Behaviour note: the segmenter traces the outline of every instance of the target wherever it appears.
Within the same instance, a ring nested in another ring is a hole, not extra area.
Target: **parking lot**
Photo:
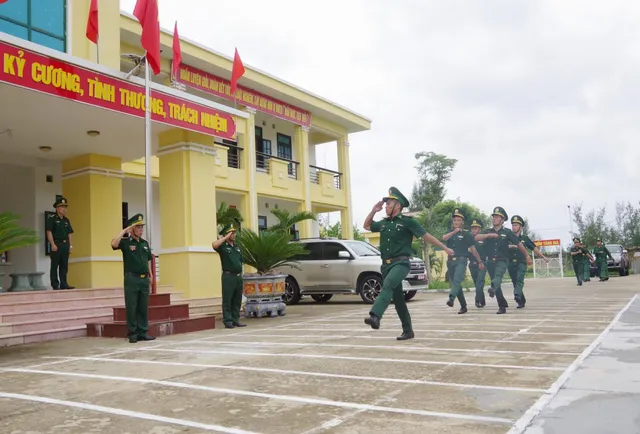
[[[243,320],[249,327],[166,337],[147,343],[129,344],[123,339],[88,338],[0,349],[0,433],[151,433],[158,434],[216,432],[239,433],[400,433],[507,433],[540,399],[612,322],[636,294],[640,277],[614,277],[604,283],[591,281],[578,288],[573,279],[528,279],[525,286],[528,307],[516,310],[511,295],[508,315],[496,315],[496,298],[488,298],[484,310],[473,307],[473,294],[466,293],[470,312],[457,316],[458,306],[447,308],[445,294],[419,294],[409,305],[417,339],[400,342],[394,338],[402,332],[392,305],[386,313],[380,330],[372,330],[362,322],[369,309],[357,296],[334,297],[330,302],[320,304],[305,298],[299,305],[287,307],[286,317]]]

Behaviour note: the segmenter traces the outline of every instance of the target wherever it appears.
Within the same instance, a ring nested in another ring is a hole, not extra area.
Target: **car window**
[[[353,250],[356,255],[361,256],[380,256],[380,252],[369,244],[364,242],[358,241],[346,241],[345,244],[352,250]]]
[[[339,260],[339,251],[348,251],[342,244],[338,243],[323,243],[323,260]]]
[[[304,247],[309,253],[305,255],[297,255],[292,259],[296,261],[301,261],[322,260],[322,243],[303,243]]]

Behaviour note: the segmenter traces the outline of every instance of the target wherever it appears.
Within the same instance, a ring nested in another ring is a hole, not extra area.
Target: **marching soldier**
[[[470,258],[469,267],[474,284],[476,293],[475,298],[475,306],[478,308],[483,308],[486,304],[484,291],[485,279],[487,271],[485,267],[480,268],[479,264],[487,259],[484,250],[484,241],[479,241],[475,240],[475,236],[479,234],[483,227],[482,221],[474,219],[471,225],[471,233],[474,238],[474,246],[480,257],[481,261],[477,261],[474,257]]]
[[[236,235],[236,229],[231,225],[226,225],[219,233],[222,237],[212,243],[213,249],[219,254],[222,267],[222,292],[223,322],[226,328],[244,327],[247,325],[239,322],[243,291],[243,280],[242,276],[243,268],[242,257],[240,249],[235,243]]]
[[[585,262],[584,266],[583,281],[584,282],[590,282],[591,272],[591,268],[589,263]],[[588,252],[590,250],[586,244],[587,243],[581,243],[581,247],[585,248]]]
[[[508,270],[510,276],[514,287],[514,298],[517,304],[517,308],[524,308],[526,301],[523,290],[527,268],[526,258],[522,254],[516,245],[511,244],[509,247],[511,250],[511,255]],[[528,236],[522,233],[525,223],[523,219],[518,215],[513,215],[511,221],[513,232],[523,244],[526,249],[531,250],[540,257],[548,264],[549,260],[541,252],[538,248]]]
[[[458,314],[463,314],[467,312],[467,304],[464,295],[462,284],[465,277],[469,253],[470,251],[478,264],[478,268],[484,270],[484,264],[475,247],[475,242],[474,238],[470,232],[463,229],[464,219],[464,214],[456,208],[453,213],[453,230],[442,237],[447,246],[453,250],[454,254],[448,257],[447,266],[451,282],[451,287],[449,295],[449,299],[446,304],[450,307],[453,307],[455,298],[457,298],[461,306]]]
[[[597,266],[599,280],[600,282],[609,280],[607,257],[614,261],[613,257],[610,252],[605,245],[603,245],[602,241],[599,237],[596,242],[596,246],[593,251],[596,261],[596,268]]]
[[[403,194],[395,187],[391,187],[388,195],[375,205],[365,220],[363,227],[367,230],[381,233],[380,248],[383,263],[381,267],[381,271],[383,278],[383,286],[370,311],[370,316],[363,321],[374,329],[379,329],[383,314],[393,299],[394,305],[402,324],[403,334],[396,339],[405,340],[414,338],[411,320],[402,289],[402,282],[410,272],[410,259],[412,255],[411,245],[414,237],[421,238],[426,242],[440,246],[448,255],[453,256],[454,252],[426,231],[414,218],[402,215],[403,208],[408,207],[410,203]],[[380,221],[373,221],[375,214],[381,210],[386,203],[385,210],[388,217]]]
[[[70,220],[66,217],[66,213],[68,204],[66,198],[60,196],[55,202],[53,206],[56,210],[55,214],[48,217],[45,225],[46,235],[51,247],[50,260],[51,260],[50,271],[50,277],[51,285],[54,290],[74,289],[74,287],[69,285],[67,280],[68,266],[70,253],[72,249],[72,235],[74,232]]]
[[[573,240],[575,245],[570,249],[570,254],[572,257],[573,267],[577,280],[577,285],[582,286],[583,281],[584,269],[585,263],[587,266],[585,258],[589,258],[590,261],[594,261],[592,255],[582,246],[579,238],[575,237]]]
[[[499,308],[497,314],[505,314],[508,304],[502,292],[501,285],[504,275],[507,270],[508,258],[510,257],[509,244],[516,245],[518,249],[526,259],[527,266],[532,264],[532,260],[523,244],[515,234],[509,229],[502,227],[508,216],[504,208],[498,206],[494,208],[492,215],[493,221],[493,227],[485,230],[480,234],[476,235],[476,240],[481,241],[485,240],[485,252],[487,255],[487,267],[491,280],[491,287],[489,290],[490,297],[496,296]]]
[[[118,234],[111,242],[112,250],[121,250],[123,258],[125,307],[129,342],[134,343],[141,341],[150,341],[156,338],[147,334],[149,328],[148,317],[149,294],[153,283],[152,258],[152,251],[147,241],[142,238],[144,226],[143,214],[137,214],[128,220],[127,227]]]

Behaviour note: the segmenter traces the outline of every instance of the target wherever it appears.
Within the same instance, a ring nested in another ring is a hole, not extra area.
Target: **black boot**
[[[488,289],[488,293],[491,298],[493,298],[495,295],[495,289],[492,287],[491,287]]]
[[[380,319],[375,315],[371,313],[369,318],[365,318],[364,323],[370,325],[372,329],[379,329],[380,325]]]
[[[454,304],[453,300],[449,299],[446,303],[447,306],[452,307],[453,307]]]
[[[403,334],[402,335],[397,337],[396,339],[400,341],[403,340],[413,339],[415,336],[413,331],[409,331],[411,332],[403,332]]]
[[[498,311],[497,310],[496,314],[506,314],[506,308],[504,307],[500,307]]]
[[[466,305],[464,306],[462,306],[458,312],[458,314],[463,314],[467,313],[468,310]]]

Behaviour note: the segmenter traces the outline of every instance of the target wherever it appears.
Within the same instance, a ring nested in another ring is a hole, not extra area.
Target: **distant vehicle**
[[[630,261],[628,257],[628,252],[621,244],[605,244],[605,245],[613,257],[613,261],[609,258],[607,263],[609,272],[610,271],[618,272],[619,276],[628,276],[630,268]],[[591,277],[595,277],[598,275],[597,264],[590,264],[590,273]]]

